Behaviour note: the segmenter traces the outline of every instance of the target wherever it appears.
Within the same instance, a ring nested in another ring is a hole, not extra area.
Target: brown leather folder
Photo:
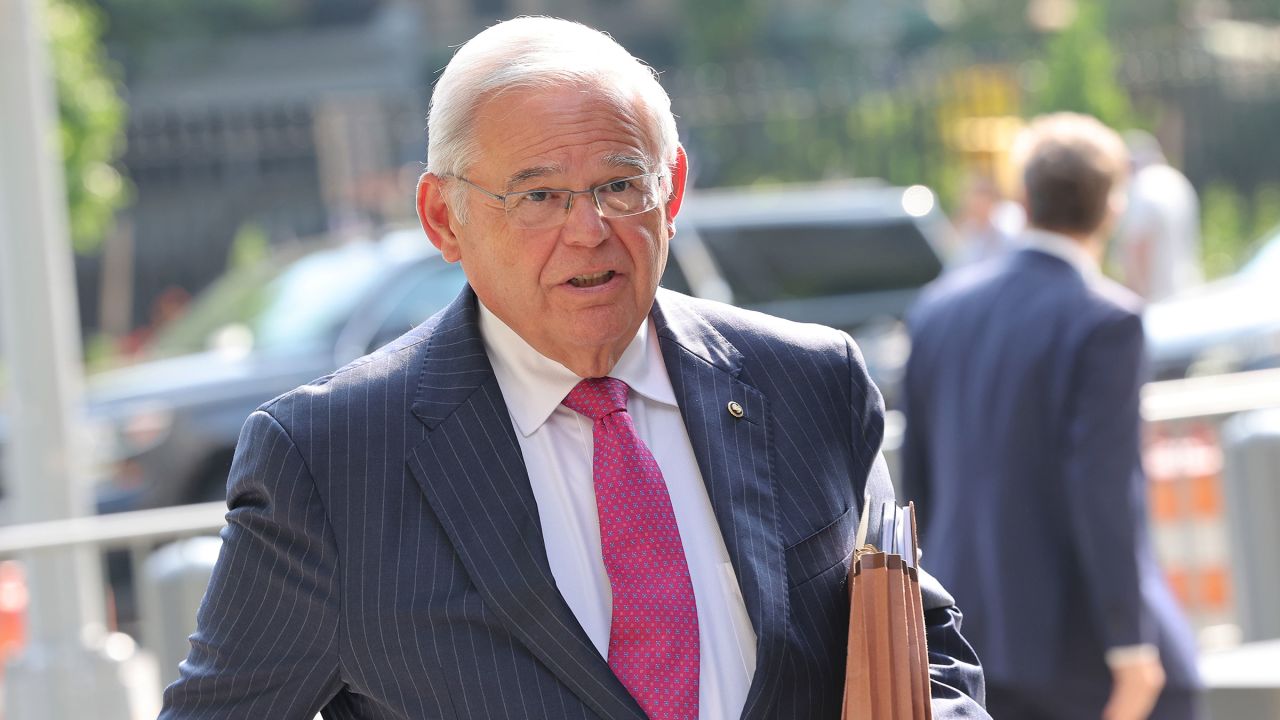
[[[880,544],[864,543],[867,512],[877,510],[864,508],[864,519],[859,528],[859,544],[850,572],[850,621],[848,638],[846,679],[842,720],[932,720],[926,639],[916,563],[918,557],[913,503],[904,510],[889,502],[882,508],[884,520],[878,540]]]

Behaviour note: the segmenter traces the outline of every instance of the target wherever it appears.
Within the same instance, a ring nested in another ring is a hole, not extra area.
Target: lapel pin
[[[740,419],[744,417],[745,412],[742,406],[737,401],[730,401],[727,406],[727,409],[730,415],[736,419]]]

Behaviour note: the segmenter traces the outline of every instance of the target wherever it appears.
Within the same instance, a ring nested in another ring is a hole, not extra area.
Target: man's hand
[[[1124,662],[1114,663],[1111,668],[1113,679],[1113,690],[1102,714],[1102,720],[1145,720],[1153,708],[1159,694],[1165,683],[1165,674],[1158,657],[1127,658]]]

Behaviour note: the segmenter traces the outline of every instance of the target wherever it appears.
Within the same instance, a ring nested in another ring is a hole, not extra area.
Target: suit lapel
[[[476,297],[468,288],[443,314],[430,338],[413,412],[430,429],[425,440],[410,453],[409,465],[488,608],[575,694],[601,717],[644,719],[644,714],[598,653],[556,588],[548,562],[535,501],[509,414],[478,334]]]
[[[770,418],[766,400],[754,387],[739,379],[742,357],[738,350],[674,294],[660,290],[653,314],[666,366],[714,511],[742,591],[744,602],[757,636],[757,664],[742,716],[750,720],[770,717],[783,667],[788,605],[785,562],[779,534],[774,485],[771,470]],[[731,401],[738,403],[744,411],[741,419],[734,418],[727,407]]]

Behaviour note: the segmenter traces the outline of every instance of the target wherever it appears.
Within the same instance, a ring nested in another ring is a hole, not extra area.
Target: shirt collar
[[[560,363],[541,354],[480,302],[479,307],[479,329],[488,356],[514,423],[523,436],[528,437],[542,426],[581,378]],[[635,391],[651,400],[675,407],[677,403],[660,349],[653,323],[646,317],[609,375],[625,382]]]
[[[1097,260],[1077,241],[1065,235],[1037,228],[1028,228],[1021,234],[1026,247],[1059,258],[1073,267],[1083,276],[1088,277],[1099,275],[1101,271]]]

